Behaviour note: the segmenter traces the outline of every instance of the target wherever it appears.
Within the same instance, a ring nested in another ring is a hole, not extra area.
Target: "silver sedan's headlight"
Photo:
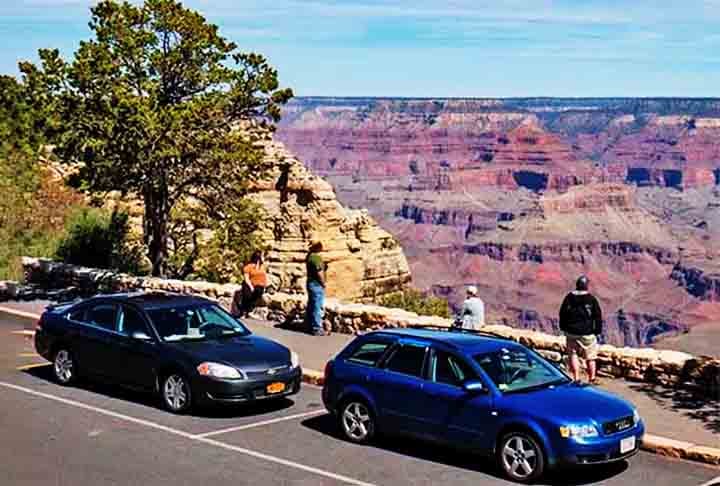
[[[203,362],[197,368],[197,370],[200,375],[212,377],[216,378],[237,379],[243,378],[242,374],[236,369],[230,366],[211,362]]]
[[[291,366],[293,369],[298,367],[300,365],[300,361],[299,356],[296,352],[292,351],[291,352]]]
[[[566,438],[585,438],[596,437],[599,435],[597,429],[594,425],[588,424],[582,425],[572,425],[562,426],[559,428],[561,437]]]

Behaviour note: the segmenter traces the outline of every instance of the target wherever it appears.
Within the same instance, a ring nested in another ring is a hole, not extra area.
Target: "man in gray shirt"
[[[483,301],[477,297],[478,289],[474,286],[469,286],[466,291],[467,293],[467,297],[463,304],[462,309],[455,319],[454,326],[460,327],[465,329],[478,330],[482,328],[485,324],[485,311]]]

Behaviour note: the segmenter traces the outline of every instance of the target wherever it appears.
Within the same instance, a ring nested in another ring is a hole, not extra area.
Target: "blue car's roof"
[[[81,303],[99,299],[107,299],[132,303],[146,310],[178,307],[178,306],[201,305],[205,305],[213,302],[203,298],[182,294],[159,292],[131,292],[127,293],[122,293],[98,295]]]
[[[416,338],[440,342],[456,348],[468,353],[475,353],[492,352],[502,348],[515,348],[521,346],[513,341],[503,338],[450,330],[442,331],[415,329],[384,329],[367,334],[370,335],[390,335],[408,338]]]

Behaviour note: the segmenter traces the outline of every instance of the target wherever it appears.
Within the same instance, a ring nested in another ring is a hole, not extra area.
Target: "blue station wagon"
[[[326,366],[323,400],[326,407],[337,419],[341,432],[350,442],[367,443],[378,433],[406,435],[493,456],[506,476],[518,482],[529,482],[541,476],[546,469],[564,465],[598,464],[624,460],[637,452],[644,433],[644,425],[635,408],[625,400],[594,387],[573,381],[559,369],[532,350],[510,340],[466,331],[436,331],[408,329],[372,332],[357,338]]]

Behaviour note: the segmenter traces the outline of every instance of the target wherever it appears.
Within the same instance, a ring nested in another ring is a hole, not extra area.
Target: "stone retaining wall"
[[[690,389],[705,397],[720,398],[720,359],[693,356],[683,352],[659,350],[648,348],[620,348],[602,344],[599,351],[598,368],[602,375]],[[199,295],[218,301],[227,308],[232,308],[234,297],[239,294],[241,286],[230,284],[222,285],[203,282],[192,282],[136,277],[105,271],[71,266],[42,259],[27,258],[23,260],[27,282],[54,288],[73,286],[83,293],[137,290],[154,290]],[[390,327],[431,326],[450,327],[451,321],[443,318],[419,315],[402,310],[371,305],[342,302],[336,299],[326,299],[325,328],[334,332],[351,334]],[[565,351],[565,337],[492,324],[485,326],[486,331],[530,346],[552,361],[562,362]],[[306,297],[300,294],[275,293],[264,297],[262,306],[255,310],[255,317],[280,322],[290,327],[301,326]]]
[[[17,293],[17,283],[10,281],[0,281],[0,301],[7,300],[15,297]]]

